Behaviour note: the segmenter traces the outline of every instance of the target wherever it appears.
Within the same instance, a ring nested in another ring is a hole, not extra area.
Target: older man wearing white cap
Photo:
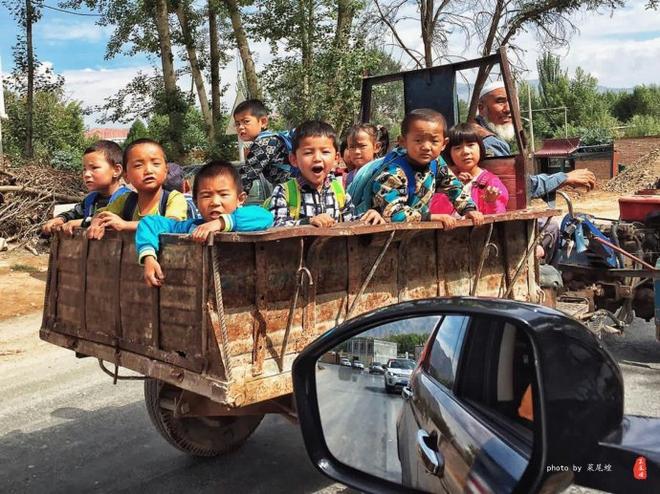
[[[511,155],[511,150],[507,141],[511,141],[515,136],[515,130],[513,125],[509,103],[504,85],[502,81],[497,81],[486,84],[480,92],[478,107],[479,114],[476,118],[476,122],[483,128],[483,140],[487,156],[506,156]]]
[[[507,141],[513,140],[515,133],[509,103],[503,81],[495,81],[485,85],[480,93],[478,108],[479,114],[475,120],[483,128],[482,137],[487,157],[510,156],[511,152],[510,146]],[[555,193],[557,189],[566,185],[583,186],[590,190],[595,186],[595,175],[590,170],[580,169],[565,173],[561,172],[550,175],[545,174],[533,175],[528,177],[529,192],[532,198],[541,198],[554,207]]]

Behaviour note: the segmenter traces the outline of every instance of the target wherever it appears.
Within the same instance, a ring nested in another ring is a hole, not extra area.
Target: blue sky
[[[629,2],[627,7],[610,13],[597,14],[580,12],[570,18],[579,28],[579,32],[572,37],[569,47],[555,51],[562,57],[562,65],[572,71],[579,66],[597,77],[601,86],[620,88],[631,87],[637,84],[660,84],[660,12],[644,10],[645,0]],[[34,27],[34,43],[39,59],[52,65],[55,71],[64,75],[67,94],[87,105],[101,104],[104,98],[113,94],[131,80],[138,70],[150,70],[150,61],[143,55],[132,57],[120,56],[110,60],[104,60],[105,48],[111,29],[96,26],[94,17],[82,17],[44,9],[42,18]],[[15,41],[18,27],[5,8],[0,6],[0,52],[4,74],[10,71],[12,63],[11,48]],[[527,78],[536,79],[535,61],[539,55],[538,44],[533,32],[520,35],[516,42],[525,49],[522,58],[529,70]],[[224,83],[231,85],[224,102],[228,106],[232,104],[236,77],[236,64],[232,63],[220,73]],[[400,25],[402,37],[412,46],[420,46],[418,23],[410,21]],[[266,43],[252,44],[259,67],[271,59]],[[97,115],[90,115],[85,121],[90,126],[94,125]],[[472,49],[467,49],[462,55],[470,57]],[[189,87],[189,82],[182,81],[182,87]],[[462,46],[462,40],[456,40],[456,46]]]

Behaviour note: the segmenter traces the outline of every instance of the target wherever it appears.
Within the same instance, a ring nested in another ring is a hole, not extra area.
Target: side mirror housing
[[[469,321],[460,329],[461,341],[454,349],[453,370],[450,365],[444,370],[455,373],[456,382],[446,386],[446,393],[469,410],[466,421],[480,416],[479,407],[469,398],[470,368],[465,368],[467,361],[478,362],[485,357],[470,353],[470,348],[481,348],[473,338],[490,337],[487,326],[494,321],[500,322],[502,335],[494,347],[499,353],[499,363],[509,358],[515,364],[508,364],[497,372],[493,417],[505,410],[518,409],[518,402],[513,408],[507,401],[507,394],[521,395],[523,390],[518,383],[522,365],[528,365],[529,389],[533,416],[528,428],[529,450],[524,462],[519,460],[516,472],[507,471],[514,483],[509,485],[519,493],[566,487],[574,478],[573,465],[586,464],[601,439],[621,424],[623,416],[623,380],[618,366],[596,338],[580,323],[552,309],[513,301],[467,298],[414,300],[377,310],[349,321],[333,329],[308,346],[295,361],[293,368],[294,388],[300,422],[308,454],[317,468],[330,477],[365,492],[400,492],[411,489],[435,490],[408,477],[404,468],[393,473],[354,459],[346,443],[375,419],[366,413],[348,410],[346,420],[327,420],[321,406],[332,399],[333,413],[341,408],[343,388],[329,382],[317,382],[315,364],[320,356],[350,339],[373,334],[379,339],[405,340],[385,332],[383,328],[415,326],[409,321],[434,317],[438,324],[431,328],[420,362],[409,377],[402,371],[398,380],[389,383],[397,389],[406,381],[407,392],[394,394],[403,411],[406,406],[418,406],[423,397],[422,384],[427,383],[434,352],[451,353],[442,333],[443,321],[450,318]],[[465,463],[472,482],[489,471],[488,463],[505,449],[497,437],[488,444],[469,443],[464,451],[472,451]],[[408,437],[402,433],[405,412],[401,411],[393,423],[396,431],[385,431],[387,456],[386,463],[405,462]],[[360,406],[369,400],[389,399],[374,376],[366,374],[352,384],[351,394],[362,393],[356,402]],[[462,436],[448,425],[446,430],[428,434],[425,439],[427,447],[436,448],[439,456],[434,463],[445,465],[444,478],[454,462],[446,461],[448,452],[442,450],[448,437],[460,442]],[[382,449],[383,443],[365,445],[366,456]],[[379,439],[376,435],[366,435],[360,444]],[[513,420],[512,433],[515,438],[519,428]],[[528,345],[529,351],[521,354],[520,346]],[[350,424],[351,430],[336,430]],[[359,451],[354,458],[364,458]]]

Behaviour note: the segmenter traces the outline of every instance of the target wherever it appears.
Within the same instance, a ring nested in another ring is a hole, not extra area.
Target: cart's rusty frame
[[[74,238],[57,235],[52,246],[41,338],[54,344],[125,367],[210,399],[214,404],[187,399],[179,413],[201,414],[212,409],[214,414],[254,413],[266,410],[290,413],[281,397],[291,392],[290,368],[295,357],[314,338],[344,320],[352,309],[352,315],[405,300],[449,295],[509,296],[519,300],[538,301],[533,247],[537,232],[536,219],[555,212],[518,211],[486,218],[492,224],[474,229],[468,220],[461,220],[457,229],[445,231],[435,223],[340,227],[318,229],[311,227],[281,228],[255,234],[217,234],[213,245],[205,248],[179,236],[164,236],[160,260],[167,278],[161,289],[150,289],[144,284],[131,235],[110,233],[104,241],[90,241],[78,233]]]

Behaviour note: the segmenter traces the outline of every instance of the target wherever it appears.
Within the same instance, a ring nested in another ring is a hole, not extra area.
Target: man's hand
[[[567,173],[567,179],[562,185],[562,187],[568,185],[580,187],[581,186],[585,187],[587,190],[591,190],[595,187],[596,179],[594,173],[587,169],[578,169]]]
[[[100,225],[105,228],[109,228],[117,231],[121,231],[127,228],[128,223],[119,216],[113,213],[106,211],[104,211],[94,218],[94,219],[98,218]]]
[[[493,186],[488,186],[484,191],[484,198],[485,202],[491,203],[495,202],[500,195],[501,193],[499,189],[497,187]]]
[[[323,228],[327,227],[331,227],[335,222],[335,221],[330,215],[326,213],[322,213],[311,218],[310,220],[310,224],[317,227]]]
[[[222,231],[224,228],[224,221],[221,219],[217,219],[202,224],[196,227],[191,234],[191,237],[194,242],[203,244],[207,242],[208,237],[215,232]]]
[[[60,227],[66,223],[62,217],[58,217],[48,220],[42,227],[42,232],[45,234],[50,235]]]
[[[464,217],[472,220],[474,226],[479,226],[484,224],[484,216],[481,212],[477,211],[470,211],[464,215]]]
[[[151,256],[147,256],[144,260],[144,279],[147,285],[154,288],[162,286],[165,277],[163,273],[160,265],[155,257]]]
[[[369,209],[371,210],[366,211],[364,215],[360,219],[360,221],[370,225],[377,225],[386,223],[383,217],[374,209]]]
[[[81,226],[83,221],[84,220],[73,220],[68,222],[67,222],[59,228],[59,230],[70,236],[73,236],[74,230],[76,228]]]
[[[442,225],[445,230],[453,229],[456,225],[456,220],[453,216],[446,214],[431,214],[431,221],[437,221]]]

